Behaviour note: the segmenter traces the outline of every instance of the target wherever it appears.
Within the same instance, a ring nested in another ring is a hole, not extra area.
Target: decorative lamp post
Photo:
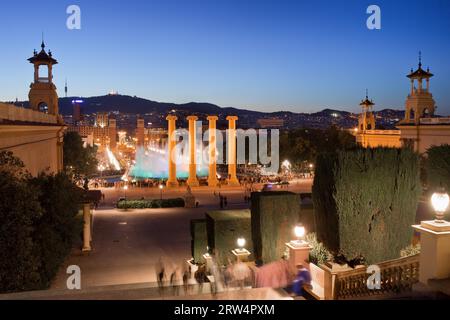
[[[294,227],[293,232],[297,240],[292,240],[286,244],[289,254],[289,260],[288,260],[292,270],[297,270],[297,266],[300,265],[307,267],[309,266],[309,253],[312,248],[307,241],[303,240],[306,233],[306,230],[304,226],[299,224]]]
[[[241,251],[247,250],[245,248],[246,242],[245,238],[241,237],[237,239],[237,243],[238,249],[236,250]]]
[[[126,202],[126,192],[128,189],[128,185],[125,185],[123,189],[124,189],[124,196]]]
[[[308,244],[304,239],[304,238],[306,231],[304,226],[300,225],[296,225],[294,228],[294,233],[296,238],[297,238],[296,240],[292,240],[291,243],[295,246],[300,247],[304,247],[308,245]]]
[[[242,237],[239,237],[237,240],[237,248],[233,250],[232,251],[233,255],[235,255],[238,261],[244,262],[247,261],[251,253],[245,247],[246,243],[246,239]]]
[[[161,184],[159,185],[160,193],[160,198],[161,202],[163,198],[162,196],[163,188],[164,188],[163,184]]]
[[[419,283],[428,284],[429,279],[446,279],[450,277],[450,222],[444,220],[444,215],[449,205],[450,200],[449,196],[443,189],[432,194],[431,201],[432,206],[436,213],[434,220],[425,221],[421,221],[420,225],[412,225],[413,229],[420,233],[420,244],[421,248],[419,256]]]
[[[450,200],[449,195],[443,191],[439,191],[441,192],[436,192],[432,195],[431,200],[432,205],[436,213],[436,217],[435,222],[438,223],[444,223],[444,214],[446,211],[448,207]]]

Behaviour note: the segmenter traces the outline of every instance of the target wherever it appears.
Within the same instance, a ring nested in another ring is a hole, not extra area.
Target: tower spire
[[[366,99],[368,99],[368,89],[366,87]]]
[[[421,59],[422,61],[421,57],[422,59],[421,55],[421,51],[419,51],[419,68],[421,68],[422,64]]]
[[[67,77],[65,80],[65,97],[67,98],[68,89],[67,82]]]
[[[43,51],[45,47],[44,38],[44,32],[42,32],[42,38],[41,47]]]

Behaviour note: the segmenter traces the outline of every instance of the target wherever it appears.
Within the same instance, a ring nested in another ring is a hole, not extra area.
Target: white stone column
[[[217,174],[216,167],[216,142],[217,144],[216,137],[216,122],[219,118],[216,116],[208,116],[207,119],[209,122],[209,165],[208,186],[211,187],[216,187],[218,184]]]
[[[84,223],[83,228],[83,245],[82,252],[91,251],[91,238],[92,240],[91,233],[91,220],[90,203],[84,203],[83,206],[83,219]]]
[[[450,277],[450,222],[439,223],[434,221],[422,221],[420,225],[415,225],[411,226],[417,231],[420,232],[420,241],[421,249],[419,259],[420,266],[419,271],[419,282],[426,284],[431,279],[445,279]]]
[[[165,118],[168,122],[168,179],[166,185],[169,188],[178,186],[178,181],[176,177],[176,157],[175,153],[176,145],[176,123],[177,117],[173,115],[169,115]]]
[[[291,243],[287,243],[285,244],[289,251],[289,264],[291,268],[295,273],[297,270],[297,265],[302,265],[306,268],[309,268],[309,254],[312,248],[312,247],[307,244],[303,246],[297,246]]]
[[[228,163],[228,185],[233,186],[240,186],[236,173],[237,163],[236,150],[236,122],[239,118],[236,116],[227,116],[226,121],[227,119],[229,123],[227,144],[228,150],[228,155],[227,159]]]
[[[196,122],[199,118],[196,116],[188,116],[187,119],[189,122],[189,176],[187,182],[188,186],[195,187],[199,186],[199,182],[197,178],[196,154]]]

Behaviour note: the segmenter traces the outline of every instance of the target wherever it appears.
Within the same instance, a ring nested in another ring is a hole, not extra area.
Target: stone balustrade
[[[325,278],[327,283],[325,283],[325,299],[357,299],[371,296],[396,294],[412,290],[412,286],[419,281],[419,255],[407,257],[388,261],[377,264],[380,269],[381,279],[381,289],[369,289],[367,285],[367,280],[370,275],[367,272],[367,267],[364,266],[353,269],[340,271],[334,271],[330,268],[322,266],[326,273]]]
[[[58,124],[58,118],[57,116],[41,112],[26,108],[20,107],[14,106],[16,105],[0,103],[0,120],[17,121],[35,123]]]

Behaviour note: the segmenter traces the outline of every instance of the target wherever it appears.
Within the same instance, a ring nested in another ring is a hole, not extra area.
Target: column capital
[[[226,120],[230,121],[234,121],[238,120],[238,116],[228,116],[227,115]]]
[[[198,119],[198,117],[193,115],[189,116],[186,118],[188,121],[197,121]]]
[[[175,121],[179,118],[177,116],[173,115],[168,115],[166,118],[166,120],[171,121]]]
[[[207,117],[207,120],[210,121],[217,121],[218,120],[218,116],[212,115],[211,115]]]

